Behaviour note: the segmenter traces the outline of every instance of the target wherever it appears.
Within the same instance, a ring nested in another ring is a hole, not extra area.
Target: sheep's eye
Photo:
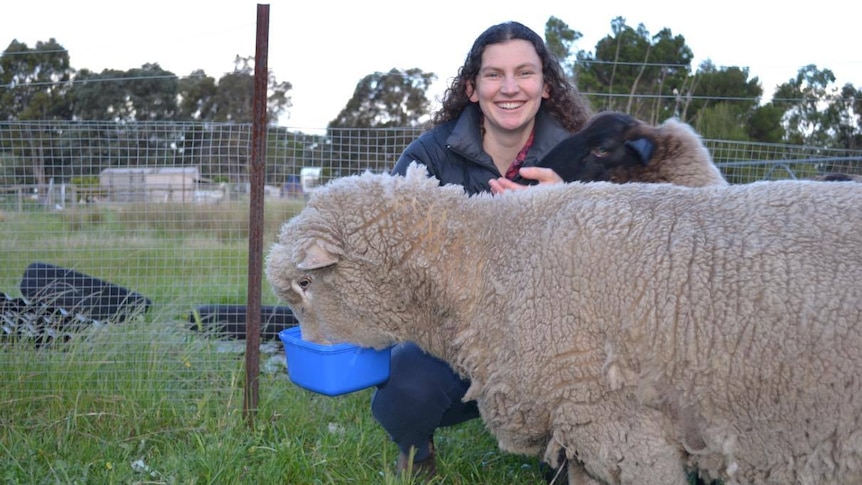
[[[592,155],[598,158],[603,158],[608,157],[609,153],[605,148],[601,147],[594,147],[591,151]]]
[[[305,290],[309,288],[313,279],[309,276],[303,276],[298,279],[297,283],[299,287],[303,290]]]

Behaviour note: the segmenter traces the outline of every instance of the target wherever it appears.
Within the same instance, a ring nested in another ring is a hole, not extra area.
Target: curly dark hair
[[[476,39],[456,77],[451,82],[444,94],[441,107],[433,116],[432,123],[436,126],[457,118],[466,106],[471,103],[466,91],[467,83],[475,81],[480,71],[482,56],[486,46],[516,39],[526,40],[532,44],[541,61],[544,80],[549,88],[549,98],[541,100],[543,107],[564,127],[572,132],[580,130],[592,113],[587,101],[567,78],[556,56],[550,52],[542,38],[527,26],[515,21],[509,21],[489,27]]]

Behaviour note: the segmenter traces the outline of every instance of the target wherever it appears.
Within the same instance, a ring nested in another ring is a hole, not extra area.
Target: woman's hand
[[[536,167],[522,167],[518,172],[523,178],[537,181],[541,184],[551,184],[563,182],[562,178],[550,168]],[[522,185],[503,177],[496,179],[491,179],[489,182],[492,194],[499,194],[509,190],[522,190],[528,188],[529,186]]]

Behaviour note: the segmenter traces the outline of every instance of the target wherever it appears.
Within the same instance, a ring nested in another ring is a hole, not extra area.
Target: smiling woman
[[[529,150],[532,140],[534,122],[542,101],[549,97],[549,89],[542,74],[542,61],[529,41],[514,39],[500,43],[487,45],[482,55],[482,66],[478,76],[465,87],[470,101],[477,104],[484,117],[482,127],[484,131],[483,148],[491,157],[500,173],[508,175],[509,170],[516,172],[520,164],[511,162],[518,159],[519,152]]]
[[[459,185],[468,194],[490,192],[492,181],[513,178],[519,175],[545,183],[560,181],[559,176],[550,169],[533,166],[557,144],[582,127],[591,114],[589,107],[540,36],[520,22],[508,21],[489,27],[475,39],[457,76],[452,79],[442,101],[442,107],[433,115],[433,127],[408,145],[392,172],[403,175],[411,163],[417,161],[425,165],[429,174],[437,178],[441,185]],[[372,413],[399,447],[398,472],[411,472],[429,476],[437,473],[433,436],[438,428],[458,424],[479,416],[475,401],[462,401],[469,384],[446,363],[425,353],[412,343],[397,345],[392,351],[390,378],[377,391],[372,402]]]

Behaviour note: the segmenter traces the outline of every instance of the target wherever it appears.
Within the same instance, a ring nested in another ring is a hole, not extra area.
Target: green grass
[[[217,345],[202,338],[185,336],[179,328],[159,329],[143,318],[127,325],[103,327],[58,349],[24,351],[19,343],[2,351],[4,377],[0,391],[0,403],[0,482],[28,484],[83,483],[169,483],[173,484],[318,483],[410,483],[393,476],[397,450],[369,414],[370,389],[339,397],[324,397],[295,387],[282,372],[260,375],[260,404],[251,426],[242,413],[244,369],[241,355],[216,359]],[[535,460],[501,453],[478,420],[439,433],[441,483],[465,484],[542,483]]]
[[[290,382],[283,367],[261,373],[259,381],[260,403],[251,423],[243,415],[244,358],[241,343],[232,347],[187,329],[186,317],[196,304],[245,304],[248,253],[246,208],[242,205],[180,206],[157,204],[148,206],[84,207],[57,213],[34,211],[19,213],[6,209],[0,222],[0,290],[16,297],[21,274],[30,262],[41,261],[70,267],[134,289],[152,299],[153,309],[129,322],[90,329],[66,344],[36,350],[29,342],[0,343],[0,484],[407,484],[411,481],[393,475],[397,449],[369,414],[370,389],[339,397],[326,397],[300,389]],[[440,431],[438,438],[440,484],[543,484],[536,459],[501,453],[481,421],[474,421]],[[266,249],[275,238],[280,224],[301,208],[301,202],[267,204],[264,234]],[[274,353],[262,355],[261,368],[283,361],[277,346]],[[263,304],[278,304],[264,282]]]

